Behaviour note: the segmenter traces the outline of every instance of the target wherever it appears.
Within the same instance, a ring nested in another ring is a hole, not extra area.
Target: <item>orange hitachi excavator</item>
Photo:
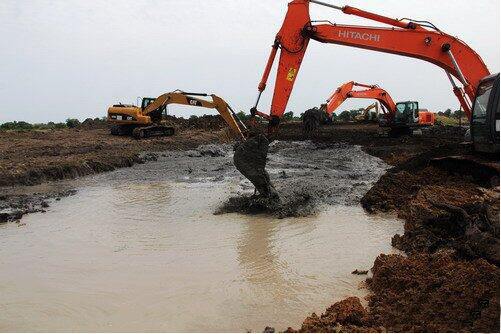
[[[418,101],[408,101],[395,103],[388,92],[377,85],[370,85],[358,83],[351,81],[340,86],[328,99],[325,111],[330,117],[343,102],[349,98],[375,99],[381,104],[384,116],[380,120],[380,125],[389,127],[395,129],[410,129],[416,126],[426,126],[433,125],[435,120],[435,116],[432,112],[420,110]],[[365,88],[361,90],[353,89],[357,87]]]
[[[310,40],[314,40],[322,43],[337,44],[420,59],[441,67],[452,85],[453,91],[471,122],[471,135],[474,148],[478,150],[499,152],[499,73],[492,76],[483,61],[477,53],[465,43],[459,39],[439,30],[436,26],[429,22],[410,19],[394,19],[349,6],[342,7],[316,0],[293,0],[288,5],[288,10],[281,28],[276,36],[261,80],[258,87],[258,96],[255,104],[250,111],[253,118],[259,116],[268,120],[268,137],[272,137],[278,126],[283,115],[297,77]],[[236,168],[253,183],[261,195],[270,197],[275,195],[269,188],[269,177],[264,170],[269,139],[262,135],[256,135],[254,140],[249,139],[235,151],[234,160]],[[338,24],[327,21],[311,20],[309,12],[310,3],[319,5],[390,26],[391,27],[375,27]],[[258,110],[259,100],[264,90],[275,59],[279,49],[280,54],[271,107],[268,114]],[[260,157],[259,164],[253,163],[256,156]],[[252,151],[259,154],[245,154]],[[260,182],[268,184],[259,187]],[[462,86],[457,85],[457,79]]]
[[[471,122],[471,135],[475,148],[485,150],[499,150],[499,73],[492,76],[480,56],[464,42],[459,39],[439,30],[436,26],[429,22],[409,19],[394,19],[348,6],[341,7],[316,0],[293,0],[288,5],[288,10],[281,28],[277,34],[266,66],[258,88],[259,94],[250,115],[263,117],[269,120],[269,134],[273,133],[279,124],[287,104],[297,77],[310,40],[314,40],[323,43],[335,44],[394,54],[424,60],[442,68],[453,87],[453,91]],[[385,24],[392,27],[374,27],[337,24],[327,21],[311,20],[309,12],[310,3],[316,4],[340,11],[345,14],[352,15]],[[264,90],[276,56],[280,49],[280,55],[271,108],[268,114],[257,110],[261,95]],[[458,85],[457,80],[462,86]]]

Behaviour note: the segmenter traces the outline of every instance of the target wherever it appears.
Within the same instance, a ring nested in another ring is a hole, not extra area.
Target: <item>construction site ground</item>
[[[315,134],[306,136],[303,132],[300,123],[284,123],[281,128],[279,140],[308,140],[329,144],[343,143],[361,146],[363,150],[392,166],[362,198],[361,204],[369,213],[386,212],[393,213],[405,220],[405,234],[393,237],[392,245],[407,255],[381,255],[375,259],[372,274],[366,281],[370,291],[367,308],[355,297],[336,302],[320,316],[314,314],[307,317],[301,328],[289,328],[288,331],[320,332],[330,331],[399,331],[416,332],[457,331],[498,332],[499,327],[499,162],[485,157],[472,156],[462,145],[464,131],[458,128],[438,127],[419,136],[392,138],[379,136],[377,124],[339,124],[322,126]],[[16,190],[22,185],[33,185],[55,180],[74,178],[146,162],[156,157],[147,153],[168,150],[191,150],[202,144],[219,143],[230,143],[229,133],[217,117],[211,117],[199,122],[178,121],[179,132],[173,137],[148,139],[139,141],[125,137],[112,137],[104,124],[52,131],[0,132],[0,223],[20,219],[24,213],[42,211],[49,205],[47,199],[70,195],[71,192],[52,194],[21,194]],[[312,311],[304,309],[305,317]]]

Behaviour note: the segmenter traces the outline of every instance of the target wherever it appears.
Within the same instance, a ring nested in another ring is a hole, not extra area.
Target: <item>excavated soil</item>
[[[364,146],[364,150],[380,157],[394,166],[363,196],[361,203],[368,212],[393,212],[405,220],[405,234],[393,236],[392,245],[405,252],[408,256],[394,255],[381,255],[377,258],[371,271],[373,276],[366,281],[371,293],[368,298],[368,308],[364,309],[358,299],[350,298],[339,302],[328,308],[320,317],[314,314],[306,319],[298,331],[305,332],[380,332],[384,331],[403,332],[499,332],[499,247],[499,162],[488,157],[473,156],[460,145],[460,133],[445,132],[452,137],[446,141],[436,128],[429,145],[412,144],[414,138],[401,138],[401,146],[392,152],[391,145],[377,146],[390,138]],[[393,152],[398,152],[401,156],[397,158]],[[408,144],[416,150],[408,150]],[[424,143],[428,143],[427,139],[421,138]]]
[[[420,254],[407,257],[399,255],[380,255],[376,260],[372,271],[374,276],[366,281],[372,293],[368,298],[369,308],[365,309],[358,298],[352,297],[336,303],[330,307],[320,316],[313,314],[305,320],[298,332],[466,332],[499,332],[499,268],[481,259],[471,261],[459,260],[446,251],[432,254]],[[296,332],[291,327],[287,332]]]

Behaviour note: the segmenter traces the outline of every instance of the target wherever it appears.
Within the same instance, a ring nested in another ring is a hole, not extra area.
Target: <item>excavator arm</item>
[[[375,85],[370,85],[362,84],[351,81],[340,86],[331,96],[328,100],[326,111],[330,116],[347,98],[359,98],[374,99],[380,102],[384,106],[383,111],[388,111],[389,120],[394,119],[396,111],[396,106],[390,95],[383,89]],[[367,88],[364,90],[354,90],[355,87],[360,87]]]
[[[258,87],[259,93],[255,106],[251,110],[251,114],[263,116],[270,120],[270,126],[278,125],[280,117],[283,115],[309,43],[311,39],[324,43],[336,44],[394,54],[420,59],[434,64],[444,69],[453,87],[453,91],[467,115],[471,118],[471,105],[480,81],[490,74],[485,64],[477,53],[462,41],[439,30],[430,23],[407,20],[397,20],[348,6],[340,7],[315,0],[294,0],[288,4],[288,10],[283,24],[276,37],[262,78]],[[388,28],[342,25],[326,22],[311,21],[309,13],[309,2],[329,7],[341,11],[345,14],[357,16],[392,26]],[[265,88],[275,57],[280,49],[280,56],[271,108],[269,114],[259,112],[257,108],[261,94]],[[459,87],[453,77],[460,81],[463,87]]]
[[[212,109],[217,110],[221,116],[228,125],[232,131],[239,139],[244,140],[245,138],[242,129],[246,129],[245,125],[238,118],[229,104],[221,98],[213,94],[197,93],[188,93],[180,91],[175,91],[163,94],[158,97],[142,111],[143,115],[147,116],[153,112],[164,106],[172,104],[184,105]],[[208,97],[209,95],[212,99],[212,102],[198,97]]]

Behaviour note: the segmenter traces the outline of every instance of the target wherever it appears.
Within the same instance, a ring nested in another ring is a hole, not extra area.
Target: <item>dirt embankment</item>
[[[229,133],[224,127],[224,122],[217,116],[206,116],[189,120],[175,118],[170,119],[178,131],[173,137],[158,137],[139,141],[128,137],[111,136],[106,125],[103,121],[88,119],[75,128],[69,129],[38,131],[0,131],[0,222],[18,220],[26,213],[44,211],[50,200],[72,194],[66,192],[23,194],[16,193],[12,187],[22,185],[34,185],[49,181],[73,178],[112,170],[155,159],[155,155],[143,154],[143,152],[173,150],[189,150],[203,144],[225,142],[230,139]]]
[[[108,129],[100,124],[85,121],[79,127],[72,129],[45,131],[9,132],[0,132],[0,187],[19,185],[33,185],[48,181],[77,177],[90,174],[108,171],[121,167],[127,167],[145,160],[140,157],[140,152],[151,151],[174,150],[180,149],[185,150],[194,148],[198,145],[226,141],[229,137],[226,130],[216,130],[218,127],[212,116],[205,116],[211,120],[208,124],[204,124],[202,118],[195,120],[177,119],[176,127],[178,131],[175,136],[170,137],[154,138],[138,141],[128,137],[110,136]],[[204,131],[207,126],[214,131]],[[220,123],[220,129],[224,128],[224,123]]]
[[[405,143],[393,150],[390,145],[367,145],[364,149],[382,157],[386,161],[395,163],[396,167],[388,171],[367,193],[361,200],[363,206],[370,212],[394,212],[405,221],[405,233],[394,237],[391,244],[406,252],[407,256],[397,255],[380,255],[376,260],[372,269],[373,276],[366,281],[371,293],[368,299],[369,307],[365,310],[358,299],[352,298],[336,303],[320,316],[314,314],[306,319],[298,332],[322,332],[345,331],[349,332],[370,331],[440,332],[449,331],[499,332],[499,326],[499,162],[479,157],[465,157],[465,153],[458,144],[460,137],[444,140],[435,137],[428,147],[418,145],[414,153],[394,160],[393,151],[401,154],[407,150]],[[411,143],[412,138],[402,140]]]

